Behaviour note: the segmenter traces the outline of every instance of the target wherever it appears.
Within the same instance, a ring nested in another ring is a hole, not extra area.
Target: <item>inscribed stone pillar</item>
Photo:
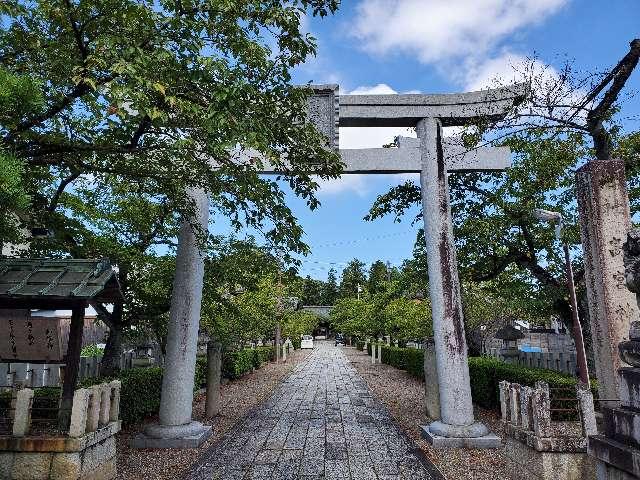
[[[425,397],[426,415],[435,420],[440,419],[440,404],[436,360],[434,343],[432,339],[425,339],[424,344],[424,362],[425,392]]]
[[[208,223],[208,198],[202,190],[191,190],[189,194],[195,205],[196,210],[193,218],[182,221],[176,258],[176,269],[172,294],[165,362],[159,414],[159,424],[153,424],[145,428],[144,434],[136,437],[132,444],[136,448],[191,448],[199,446],[211,433],[211,427],[205,427],[201,423],[192,421],[192,410],[195,367],[204,271],[204,256],[199,248],[196,227],[206,231]]]
[[[220,342],[210,341],[207,346],[207,377],[206,398],[205,415],[210,418],[219,414],[221,407],[220,387],[221,373],[221,368],[222,346]]]
[[[584,253],[585,277],[594,357],[600,398],[615,399],[619,397],[617,371],[622,365],[618,353],[618,344],[628,338],[630,320],[639,318],[640,313],[633,294],[625,286],[622,247],[631,224],[623,160],[599,160],[589,162],[577,171],[576,178],[582,242]],[[607,406],[616,406],[614,401]]]

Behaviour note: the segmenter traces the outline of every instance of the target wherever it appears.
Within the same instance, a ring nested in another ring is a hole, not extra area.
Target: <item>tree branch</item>
[[[64,191],[67,185],[68,185],[80,176],[81,172],[77,171],[67,177],[62,180],[58,186],[47,208],[47,211],[53,212],[57,206],[57,204],[61,195]]]

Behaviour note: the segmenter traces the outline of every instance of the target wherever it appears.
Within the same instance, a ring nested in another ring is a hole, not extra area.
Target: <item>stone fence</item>
[[[50,387],[61,386],[64,368],[64,364],[3,363],[0,363],[0,386],[4,387],[23,386],[36,388],[41,387]],[[100,365],[102,357],[81,357],[78,374],[78,381],[93,377],[99,376]],[[140,366],[144,361],[144,366],[153,365],[147,358],[140,359],[136,358],[134,352],[125,352],[121,355],[120,362],[120,366],[121,370],[125,370]]]
[[[27,388],[14,391],[12,399],[12,434],[8,436],[0,436],[0,478],[13,479],[28,478],[47,479],[112,479],[116,472],[116,454],[115,434],[120,430],[121,424],[119,417],[121,383],[117,380],[74,391],[70,428],[66,434],[30,436],[34,390]]]
[[[518,384],[502,381],[499,385],[500,391],[501,413],[506,435],[505,451],[512,462],[516,464],[512,478],[537,478],[544,479],[561,478],[569,480],[595,477],[594,462],[586,455],[587,437],[597,433],[593,396],[589,388],[579,385],[576,392],[577,411],[580,417],[578,422],[552,422],[551,398],[548,383],[537,381],[534,388]]]

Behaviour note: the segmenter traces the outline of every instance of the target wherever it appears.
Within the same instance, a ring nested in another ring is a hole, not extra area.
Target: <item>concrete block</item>
[[[14,415],[13,426],[13,435],[20,437],[27,435],[30,429],[31,423],[31,409],[34,395],[34,391],[30,389],[22,389],[17,392]]]
[[[620,392],[620,401],[622,405],[633,408],[640,411],[640,388],[637,387],[640,385],[640,368],[625,367],[620,369],[619,368]]]
[[[109,418],[111,422],[115,422],[119,420],[120,401],[121,383],[119,380],[114,380],[109,384],[112,390],[111,401],[109,412]]]
[[[595,462],[585,453],[557,452],[540,452],[516,439],[507,436],[505,440],[505,454],[514,465],[514,469],[511,476],[511,480],[523,478],[546,480],[554,480],[558,479],[569,480],[583,480],[595,478]]]
[[[72,479],[74,480],[79,478],[81,473],[81,460],[80,453],[57,453],[53,455],[50,474],[50,480],[68,480]]]
[[[436,449],[443,448],[466,448],[479,449],[500,448],[502,445],[500,437],[492,433],[479,437],[464,438],[458,437],[445,437],[436,435],[429,431],[429,426],[421,426],[422,436],[426,441]]]
[[[86,389],[79,389],[74,392],[74,394],[69,433],[69,437],[79,437],[85,434],[87,426],[87,414],[90,395],[90,391]]]
[[[588,452],[591,456],[616,468],[617,469],[640,478],[640,450],[636,449],[631,446],[606,437],[602,435],[595,435],[588,438]]]
[[[115,478],[117,473],[117,468],[115,456],[105,462],[94,469],[86,472],[81,473],[80,480],[111,480]]]
[[[101,401],[102,387],[99,385],[94,385],[89,389],[91,394],[90,396],[88,409],[87,413],[86,432],[92,432],[98,429],[99,423],[100,405]]]
[[[131,444],[132,448],[197,448],[209,438],[212,432],[211,426],[203,426],[205,427],[201,433],[191,436],[172,438],[157,438],[148,436],[143,433],[139,434],[132,440]]]
[[[640,448],[640,413],[630,409],[604,409],[604,432],[606,436],[630,445],[632,445],[636,448]]]
[[[0,452],[0,478],[5,479],[10,478],[13,466],[14,458],[15,454],[12,452]]]
[[[99,415],[99,426],[102,427],[108,424],[110,420],[111,393],[111,388],[109,384],[103,384],[101,390],[100,404]]]
[[[115,437],[112,436],[103,441],[92,446],[86,449],[82,452],[81,465],[81,471],[84,476],[91,472],[98,469],[109,460],[115,457],[116,449]]]
[[[49,453],[33,453],[22,452],[20,453],[16,453],[12,468],[11,479],[14,480],[48,480],[53,454]]]

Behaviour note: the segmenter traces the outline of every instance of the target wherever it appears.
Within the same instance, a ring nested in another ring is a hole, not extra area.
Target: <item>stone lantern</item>
[[[511,363],[517,362],[519,351],[517,343],[519,339],[525,337],[523,333],[512,325],[506,325],[497,331],[494,337],[503,341],[503,345],[499,353],[500,357],[505,361]]]

